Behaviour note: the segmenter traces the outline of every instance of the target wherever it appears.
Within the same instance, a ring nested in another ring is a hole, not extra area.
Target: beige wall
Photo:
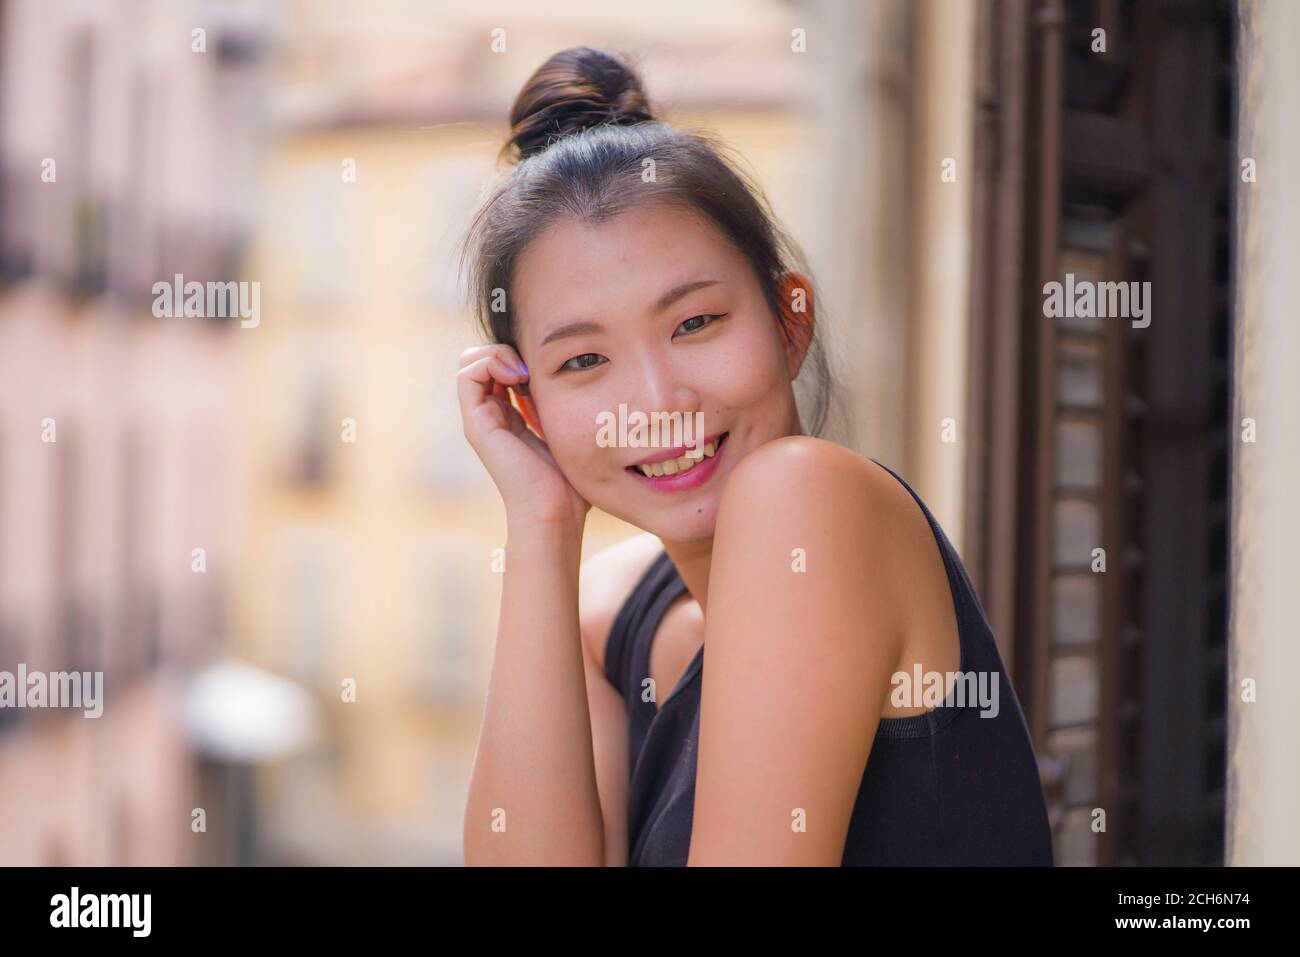
[[[964,462],[970,425],[965,422],[973,147],[975,7],[964,0],[882,0],[867,4],[815,3],[819,76],[808,107],[816,122],[818,222],[807,232],[807,245],[818,271],[848,408],[844,433],[828,435],[898,470],[923,497],[957,548],[962,548]],[[942,442],[943,421],[954,419],[956,442]],[[954,159],[955,181],[945,182],[941,176],[945,158]]]
[[[1227,861],[1231,865],[1295,865],[1300,862],[1300,751],[1294,731],[1294,680],[1300,672],[1300,593],[1297,589],[1297,543],[1300,539],[1300,375],[1300,332],[1291,285],[1300,256],[1300,188],[1295,175],[1300,162],[1300,116],[1293,93],[1300,88],[1300,63],[1293,52],[1300,46],[1300,6],[1287,0],[1244,0],[1241,7],[1239,157],[1256,160],[1256,183],[1238,183],[1238,255],[1235,341],[1231,623],[1230,628]],[[1256,442],[1242,442],[1244,418],[1255,419]],[[1254,701],[1243,700],[1245,682],[1254,683]]]
[[[965,0],[926,0],[916,6],[916,64],[915,135],[911,160],[915,174],[910,350],[905,471],[959,552],[962,548],[964,521],[964,465],[973,424],[966,420],[970,274],[972,222],[975,22],[976,5]]]

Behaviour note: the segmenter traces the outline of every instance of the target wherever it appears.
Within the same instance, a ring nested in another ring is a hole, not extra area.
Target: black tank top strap
[[[919,507],[931,528],[939,547],[948,576],[960,624],[966,614],[987,624],[987,616],[982,603],[956,548],[925,502],[908,482],[891,468],[875,459],[869,459],[890,474],[908,491]],[[962,670],[967,670],[966,649],[963,642],[962,661]]]
[[[647,654],[655,630],[667,606],[684,586],[667,554],[664,550],[650,565],[638,581],[616,615],[607,639],[604,664],[606,677],[625,699],[638,682],[633,672],[643,667],[640,659]]]

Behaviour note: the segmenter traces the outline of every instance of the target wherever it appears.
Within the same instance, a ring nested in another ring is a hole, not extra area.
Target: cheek
[[[758,405],[779,397],[781,388],[788,383],[783,356],[773,339],[756,320],[742,328],[728,345],[726,361],[719,366],[721,373],[717,395],[731,406],[740,407]]]
[[[596,440],[599,405],[586,401],[579,402],[567,397],[557,397],[548,408],[542,424],[548,439],[548,446],[559,465],[563,468],[573,467],[576,471],[586,465],[600,450],[596,444]]]

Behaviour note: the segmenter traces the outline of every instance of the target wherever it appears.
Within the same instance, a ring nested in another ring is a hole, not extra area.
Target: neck
[[[702,612],[706,612],[709,576],[713,545],[713,538],[686,542],[674,542],[664,541],[664,549],[676,567],[688,591],[700,606]]]

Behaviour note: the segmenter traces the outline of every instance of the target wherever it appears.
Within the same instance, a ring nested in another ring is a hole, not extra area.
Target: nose
[[[638,367],[641,379],[639,394],[645,404],[632,408],[645,412],[653,423],[656,413],[691,415],[699,411],[701,407],[700,396],[690,383],[683,378],[667,357],[647,351],[642,353]]]

